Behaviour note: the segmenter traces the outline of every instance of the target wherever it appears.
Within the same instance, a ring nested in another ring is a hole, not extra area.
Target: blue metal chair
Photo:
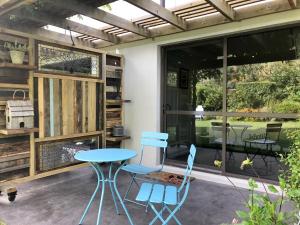
[[[166,186],[161,184],[143,183],[136,198],[136,201],[145,202],[149,203],[154,212],[157,216],[148,224],[152,225],[159,219],[163,225],[167,224],[172,218],[178,223],[176,224],[182,225],[178,219],[175,214],[182,206],[187,197],[190,185],[190,176],[195,158],[196,150],[195,146],[191,145],[190,149],[190,153],[188,157],[186,169],[184,179],[180,187],[172,186],[168,185]],[[163,212],[167,210],[169,212],[169,216],[165,219],[163,217]],[[156,209],[154,204],[161,204],[162,206],[161,210],[159,211]],[[185,186],[184,194],[182,192]],[[173,209],[169,208],[170,205]]]
[[[124,197],[124,201],[126,201],[130,202],[144,206],[148,206],[140,203],[133,200],[128,199],[127,197],[131,190],[133,183],[134,183],[139,187],[137,180],[146,180],[141,177],[138,176],[144,176],[154,172],[158,172],[162,170],[164,165],[166,153],[168,135],[167,133],[151,132],[144,132],[142,133],[141,142],[141,156],[140,160],[138,164],[129,164],[123,167],[122,166],[122,170],[129,172],[131,175],[131,180],[128,188]],[[163,148],[163,151],[162,162],[160,166],[155,168],[145,166],[142,164],[143,160],[144,151],[145,147]]]

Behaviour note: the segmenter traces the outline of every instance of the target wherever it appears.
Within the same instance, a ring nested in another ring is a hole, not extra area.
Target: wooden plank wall
[[[40,133],[39,138],[62,136],[66,136],[74,134],[94,132],[100,130],[97,126],[97,119],[103,115],[100,109],[104,107],[98,107],[102,98],[103,92],[97,92],[98,89],[105,84],[96,79],[85,78],[86,80],[79,79],[79,80],[69,78],[65,76],[54,76],[57,78],[51,78],[53,75],[36,73],[34,78],[38,80],[38,100],[39,122]]]

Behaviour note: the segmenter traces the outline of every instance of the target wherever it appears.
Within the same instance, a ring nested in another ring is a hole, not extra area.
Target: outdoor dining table
[[[236,129],[242,129],[241,133],[240,134],[240,140],[243,141],[243,137],[245,132],[246,132],[247,129],[252,127],[252,125],[238,124],[230,124],[230,128],[231,128],[235,136],[235,143],[237,143],[238,139],[238,137]]]
[[[101,214],[103,205],[103,201],[105,190],[105,184],[108,183],[110,188],[113,200],[115,205],[116,211],[118,215],[120,214],[115,196],[116,194],[126,214],[130,224],[133,225],[132,219],[131,218],[117,188],[117,176],[120,170],[127,160],[132,158],[137,155],[135,151],[126,149],[114,148],[108,148],[104,149],[99,149],[84,151],[80,151],[75,154],[75,159],[81,161],[90,163],[92,167],[95,171],[97,175],[97,185],[95,190],[86,208],[85,209],[80,221],[79,224],[83,224],[84,218],[85,220],[86,215],[92,204],[98,191],[99,191],[101,185],[101,194],[98,213],[96,225],[99,225],[101,222]],[[98,163],[105,163],[109,164],[108,176],[105,176],[100,164]],[[117,162],[121,162],[117,169],[113,176],[113,165],[117,165]]]

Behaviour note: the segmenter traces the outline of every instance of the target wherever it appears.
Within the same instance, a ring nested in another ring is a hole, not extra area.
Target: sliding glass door
[[[196,144],[197,150],[196,163],[198,167],[208,170],[219,171],[214,166],[214,160],[223,161],[221,172],[250,176],[254,176],[256,172],[264,179],[276,180],[281,166],[278,155],[288,153],[290,144],[289,133],[299,129],[300,95],[300,28],[291,28],[279,30],[213,40],[188,43],[164,47],[164,51],[163,100],[163,128],[170,136],[166,162],[177,165],[185,164],[190,144]],[[255,171],[248,169],[240,170],[240,163],[247,158],[253,159]]]

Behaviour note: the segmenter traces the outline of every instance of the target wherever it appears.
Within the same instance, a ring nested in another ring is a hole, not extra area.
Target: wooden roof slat
[[[111,31],[108,33],[114,34],[120,32],[127,32],[127,31],[123,29],[119,29],[117,30]]]
[[[186,22],[179,17],[178,17],[173,13],[169,10],[156,3],[151,0],[124,0],[135,6],[169,23],[173,25],[182,30],[186,30],[187,28]]]
[[[191,3],[184,7],[178,7],[171,11],[174,13],[176,13],[182,11],[188,10],[194,8],[196,8],[200,6],[200,7],[203,6],[209,6],[211,5],[207,3],[206,0],[203,0],[200,2]]]
[[[118,35],[123,34],[129,32],[124,30],[122,31],[121,31],[114,33],[114,35]]]
[[[145,18],[138,20],[134,21],[134,23],[139,25],[140,24],[145,22],[157,20],[162,20],[156,17],[150,16],[152,17]]]
[[[205,0],[209,3],[217,10],[227,18],[231,20],[233,20],[235,19],[235,15],[234,11],[225,0]]]
[[[63,0],[65,1],[57,0],[51,0],[53,1],[49,1],[49,3],[54,4],[59,7],[64,9],[68,9],[73,11],[79,14],[81,14],[102,22],[127,30],[139,35],[146,37],[150,37],[150,32],[144,29],[129,21],[122,18],[106,12],[106,11],[96,8],[93,7],[86,4],[81,1],[75,0]]]
[[[116,30],[120,30],[120,28],[116,27],[111,27],[103,29],[104,32],[110,32]]]
[[[209,8],[213,7],[209,4],[203,4],[193,7],[191,7],[179,10],[174,11],[174,12],[176,15],[181,14],[187,12],[194,11],[200,9]]]
[[[177,14],[181,17],[188,15],[191,15],[199,13],[202,13],[207,11],[216,10],[215,8],[211,7],[207,8],[198,9],[194,11],[186,12],[181,14]]]
[[[108,34],[103,31],[84,25],[80,23],[76,22],[66,19],[56,19],[55,16],[44,13],[37,11],[33,13],[25,10],[19,10],[17,14],[19,16],[25,19],[41,22],[51,25],[59,27],[64,29],[69,30],[69,29],[75,32],[88,35],[88,36],[92,36],[115,44],[119,43],[119,39],[118,38]]]
[[[157,20],[146,22],[139,25],[144,26],[151,24],[149,25],[162,22],[168,23],[166,21],[159,19],[160,20]]]
[[[215,13],[219,12],[215,9],[214,9],[204,12],[191,15],[187,15],[182,17],[185,19],[189,19],[198,17],[203,16],[209,15],[213,13]]]
[[[245,1],[241,1],[235,2],[231,2],[230,6],[233,8],[239,7],[242,6],[249,5],[254,3],[261,2],[261,0],[249,0]]]
[[[167,22],[163,21],[162,22],[153,24],[148,24],[143,27],[151,28],[150,27],[160,26],[158,25],[169,24]]]

